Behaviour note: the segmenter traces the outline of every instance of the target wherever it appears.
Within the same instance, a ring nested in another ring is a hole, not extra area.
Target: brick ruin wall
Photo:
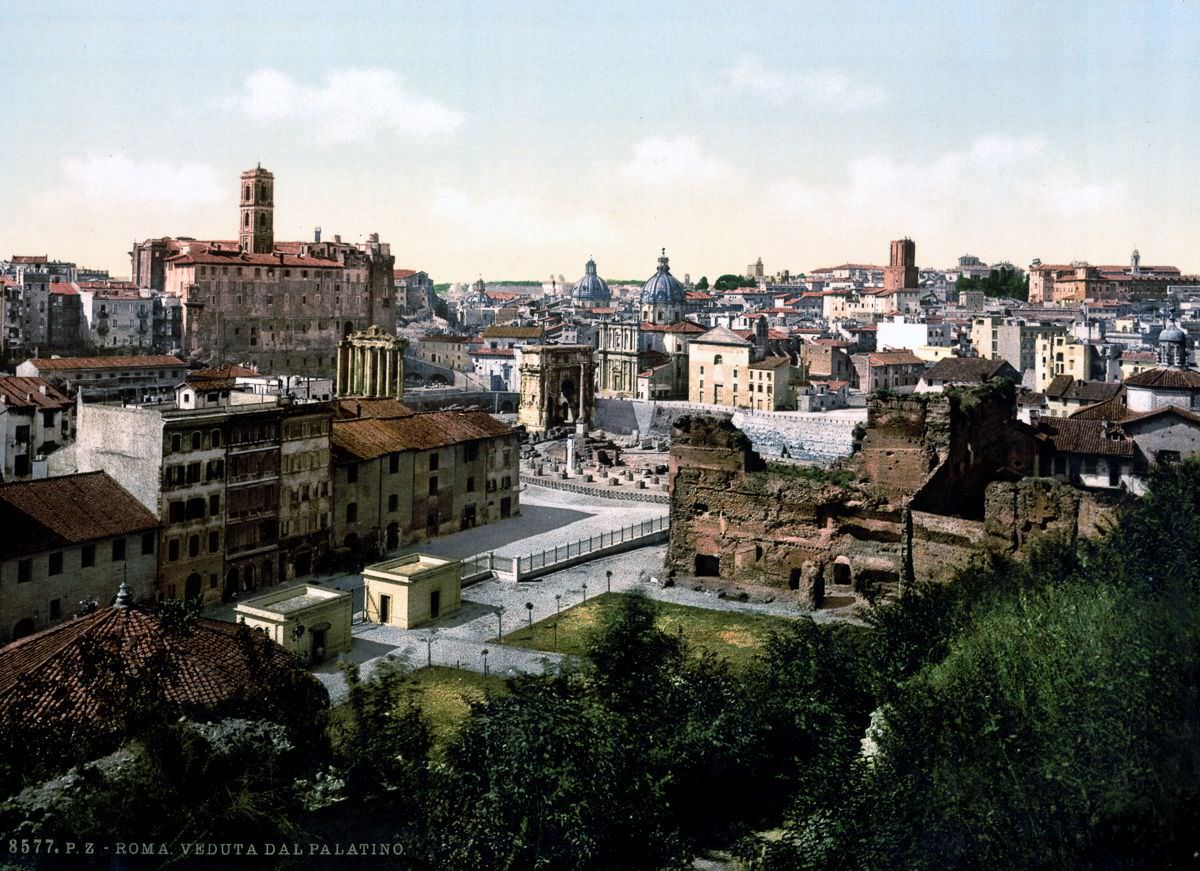
[[[829,474],[805,474],[794,468],[766,462],[753,450],[748,437],[725,420],[698,418],[682,420],[671,450],[671,527],[666,566],[680,573],[796,591],[800,597],[817,604],[827,594],[861,593],[874,586],[916,581],[949,581],[985,553],[1024,555],[1030,543],[1048,534],[1072,541],[1100,533],[1112,519],[1113,503],[1050,479],[984,482],[978,519],[917,509],[910,503],[946,465],[937,458],[952,457],[950,428],[931,427],[928,443],[911,437],[911,418],[880,415],[879,438],[865,437],[876,453],[849,463],[860,476],[853,483]],[[957,474],[970,474],[969,467],[941,474],[942,486],[955,486]],[[929,470],[920,481],[904,463]],[[990,421],[990,413],[973,418],[980,427]]]

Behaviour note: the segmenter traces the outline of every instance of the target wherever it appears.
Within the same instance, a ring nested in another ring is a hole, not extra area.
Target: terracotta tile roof
[[[908,365],[924,365],[924,361],[916,357],[911,351],[904,350],[900,351],[876,352],[866,354],[870,366]]]
[[[1154,368],[1126,378],[1123,384],[1131,386],[1173,390],[1200,390],[1200,371],[1171,368]]]
[[[74,284],[67,282],[51,282],[49,286],[49,293],[57,295],[70,296],[78,296],[79,292],[78,288]]]
[[[482,333],[483,338],[540,339],[543,334],[542,327],[514,326],[488,326]]]
[[[473,337],[453,335],[428,335],[420,337],[419,342],[423,344],[455,344],[468,343],[474,340]]]
[[[685,320],[675,323],[665,325],[644,321],[639,324],[639,329],[644,332],[685,333],[693,333],[698,335],[702,333],[707,332],[709,328],[689,320]]]
[[[1123,391],[1123,385],[1119,382],[1088,381],[1072,379],[1070,375],[1059,375],[1052,379],[1044,392],[1048,399],[1092,403],[1102,402],[1112,398]]]
[[[46,264],[48,261],[48,255],[12,255],[10,259],[10,263],[31,265],[36,264]]]
[[[154,369],[171,367],[182,368],[186,365],[177,357],[166,355],[147,355],[143,356],[80,357],[33,358],[27,361],[35,366],[39,372],[90,369]]]
[[[319,704],[327,696],[313,677],[302,669],[292,655],[262,634],[234,624],[199,617],[187,630],[166,628],[156,615],[137,608],[106,607],[0,648],[0,728],[49,729],[68,740],[77,732],[103,736],[122,727],[124,706],[133,702],[128,693],[154,692],[154,702],[179,708],[180,713],[194,716],[215,713],[234,715],[272,696]],[[137,676],[152,670],[157,680],[137,681]]]
[[[777,356],[765,358],[762,360],[750,363],[748,368],[758,370],[774,370],[790,362],[787,357]]]
[[[1126,399],[1123,394],[1118,394],[1104,401],[1080,408],[1067,416],[1072,419],[1099,420],[1119,421],[1127,415]]]
[[[1122,363],[1127,362],[1157,362],[1157,353],[1153,351],[1123,351],[1119,359]]]
[[[1039,419],[1037,430],[1049,437],[1057,451],[1066,453],[1129,457],[1134,456],[1135,442],[1117,426],[1105,420],[1066,418],[1043,418]]]
[[[515,358],[515,351],[511,348],[499,348],[495,349],[482,347],[473,349],[469,352],[469,356],[486,357],[500,357]]]
[[[0,528],[5,531],[0,537],[0,560],[56,549],[69,545],[157,529],[158,519],[105,472],[89,472],[0,485]]]
[[[937,361],[924,375],[926,382],[938,381],[982,383],[994,378],[1003,377],[1019,380],[1019,373],[1004,359],[950,357]]]
[[[1200,424],[1200,414],[1173,406],[1164,406],[1154,410],[1137,413],[1128,413],[1119,422],[1124,426],[1132,426],[1148,420],[1154,419],[1164,416],[1176,416],[1188,422],[1195,424]]]
[[[1033,391],[1026,391],[1019,394],[1016,401],[1019,406],[1041,407],[1046,404],[1045,394]]]
[[[234,364],[230,364],[218,367],[189,371],[185,379],[190,382],[217,379],[231,379],[239,377],[255,377],[259,374],[256,369]]]
[[[721,326],[717,326],[699,335],[693,340],[693,344],[708,344],[725,345],[739,347],[747,347],[752,344],[740,332],[731,330]]]
[[[515,434],[512,427],[495,419],[483,411],[438,411],[410,415],[406,417],[380,419],[334,420],[332,443],[335,449],[351,459],[364,460],[373,459],[390,453],[437,448],[471,441]]]
[[[396,269],[393,273],[394,279],[399,280],[405,279],[417,274],[417,270],[405,269]]]
[[[35,377],[0,376],[0,403],[7,407],[16,408],[61,409],[73,405],[72,401],[64,394],[44,379]]]
[[[395,399],[344,398],[337,401],[335,411],[338,418],[343,419],[368,418],[384,418],[405,417],[416,413],[412,408]]]

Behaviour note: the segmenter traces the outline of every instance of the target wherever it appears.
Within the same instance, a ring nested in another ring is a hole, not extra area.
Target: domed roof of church
[[[1173,322],[1161,331],[1158,338],[1159,342],[1187,342],[1187,334],[1175,323]]]
[[[686,304],[686,292],[683,286],[670,272],[668,259],[663,248],[662,254],[658,259],[658,265],[656,273],[644,284],[640,296],[640,303],[645,304]]]
[[[598,276],[596,264],[590,257],[585,267],[585,274],[573,285],[572,296],[576,301],[598,303],[606,305],[611,299],[611,292],[606,282]]]

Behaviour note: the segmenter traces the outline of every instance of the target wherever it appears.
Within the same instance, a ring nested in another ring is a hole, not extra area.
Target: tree
[[[716,290],[723,291],[732,290],[743,288],[756,287],[757,283],[754,279],[734,274],[724,274],[717,279],[714,286]]]
[[[1013,298],[1024,301],[1028,299],[1029,278],[1023,271],[1014,267],[1003,266],[998,269],[992,269],[988,276],[978,278],[959,276],[956,282],[956,287],[959,292],[974,290],[981,290],[989,297]]]
[[[709,282],[706,276],[702,276],[696,284],[694,288],[698,291],[703,291],[709,289]]]

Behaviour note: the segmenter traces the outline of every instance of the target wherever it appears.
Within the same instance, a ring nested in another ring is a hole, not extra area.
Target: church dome
[[[640,304],[649,305],[675,304],[682,305],[686,303],[686,293],[683,286],[670,272],[668,259],[663,248],[662,255],[658,260],[657,272],[644,284],[640,296]]]
[[[1173,323],[1161,331],[1158,340],[1160,342],[1182,342],[1186,343],[1187,339],[1186,334],[1177,324]]]
[[[606,282],[598,276],[595,261],[589,258],[585,267],[585,274],[573,285],[572,296],[576,302],[590,304],[596,306],[607,306],[611,299],[611,292]]]

